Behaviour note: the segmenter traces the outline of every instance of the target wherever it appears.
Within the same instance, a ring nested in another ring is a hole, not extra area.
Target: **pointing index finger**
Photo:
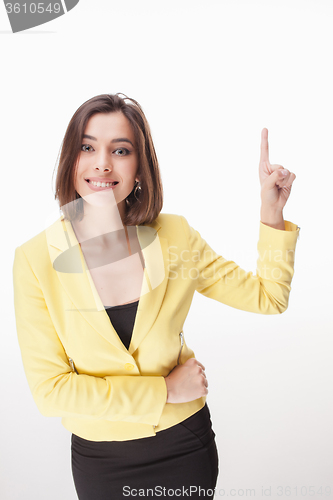
[[[260,163],[267,161],[269,164],[269,156],[268,137],[268,129],[266,128],[264,128],[261,133],[261,148]]]

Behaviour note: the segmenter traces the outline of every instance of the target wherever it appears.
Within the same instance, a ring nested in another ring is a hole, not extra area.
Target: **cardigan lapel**
[[[71,223],[62,216],[51,226],[46,229],[46,237],[51,261],[61,283],[75,306],[73,310],[81,314],[92,327],[109,342],[122,351],[132,355],[152,327],[159,312],[166,290],[168,279],[167,265],[168,261],[168,240],[157,235],[161,226],[157,220],[147,226],[136,226],[137,234],[145,263],[143,282],[131,341],[128,352],[113,327],[102,303],[86,264],[82,251],[72,227]]]

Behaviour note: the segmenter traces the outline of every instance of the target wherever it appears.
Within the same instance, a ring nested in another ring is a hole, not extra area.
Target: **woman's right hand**
[[[167,390],[167,403],[183,403],[192,401],[208,394],[208,382],[205,373],[205,368],[199,361],[194,358],[189,358],[184,364],[176,366],[165,379]]]

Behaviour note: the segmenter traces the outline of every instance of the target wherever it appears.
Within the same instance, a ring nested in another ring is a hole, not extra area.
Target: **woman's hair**
[[[104,94],[91,98],[80,106],[74,114],[69,123],[62,143],[56,179],[55,196],[59,203],[65,218],[71,220],[83,220],[83,201],[80,195],[76,192],[74,184],[75,173],[81,149],[82,139],[88,120],[94,115],[98,113],[122,112],[129,121],[134,132],[138,157],[138,169],[137,174],[140,179],[141,190],[137,189],[134,197],[134,188],[126,199],[126,215],[122,222],[126,225],[137,225],[148,224],[154,221],[161,211],[163,203],[163,192],[160,171],[149,125],[142,109],[138,102],[126,96],[122,97],[118,94]]]

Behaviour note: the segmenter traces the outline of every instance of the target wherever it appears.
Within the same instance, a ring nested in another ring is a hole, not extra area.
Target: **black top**
[[[104,306],[112,324],[123,344],[128,349],[130,344],[135,320],[138,305],[139,301],[137,301],[132,303],[115,306],[112,307]]]

